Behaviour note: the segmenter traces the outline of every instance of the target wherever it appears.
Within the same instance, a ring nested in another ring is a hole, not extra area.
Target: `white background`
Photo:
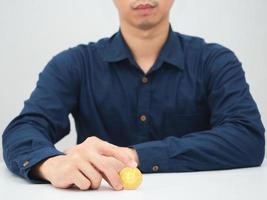
[[[39,74],[50,59],[59,52],[68,48],[79,44],[97,40],[103,37],[108,37],[118,30],[119,24],[116,10],[111,0],[23,0],[0,0],[0,134],[8,124],[21,110],[24,103],[34,88]],[[257,103],[261,113],[263,122],[266,127],[267,113],[267,98],[266,94],[267,66],[267,21],[267,0],[176,0],[171,12],[171,23],[174,30],[186,34],[200,36],[211,42],[216,42],[228,47],[233,50],[242,62],[251,91]],[[72,133],[57,144],[58,149],[63,149],[76,143],[75,129],[72,122]],[[2,147],[0,149],[0,159],[2,159]]]

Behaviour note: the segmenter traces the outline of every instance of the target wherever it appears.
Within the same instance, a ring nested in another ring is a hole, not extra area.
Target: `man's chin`
[[[156,26],[156,24],[148,21],[143,21],[145,22],[142,22],[138,24],[137,23],[137,28],[141,30],[149,30]]]

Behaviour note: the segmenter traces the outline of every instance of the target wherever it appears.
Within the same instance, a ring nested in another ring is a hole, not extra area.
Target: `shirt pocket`
[[[169,137],[167,136],[172,136],[181,137],[187,134],[195,132],[202,131],[210,129],[209,118],[209,116],[204,114],[195,113],[191,114],[183,114],[183,115],[172,112],[170,113],[165,113],[163,116],[163,123],[162,138]]]

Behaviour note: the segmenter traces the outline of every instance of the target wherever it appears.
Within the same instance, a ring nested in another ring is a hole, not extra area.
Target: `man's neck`
[[[160,50],[164,44],[168,36],[169,28],[169,21],[166,21],[148,30],[141,30],[135,27],[129,25],[125,23],[121,22],[120,28],[123,36],[133,55],[135,60],[145,73],[150,69],[156,60],[160,51]]]

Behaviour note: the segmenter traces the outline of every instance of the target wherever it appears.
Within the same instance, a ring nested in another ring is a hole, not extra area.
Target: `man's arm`
[[[191,133],[179,138],[171,136],[159,141],[154,141],[138,144],[132,146],[138,153],[140,168],[142,172],[150,173],[154,171],[167,172],[193,171],[222,169],[257,166],[263,162],[265,141],[264,136],[264,130],[257,107],[249,91],[249,87],[245,79],[244,72],[241,64],[232,52],[220,46],[217,46],[206,51],[205,55],[205,79],[211,116],[210,123],[212,128],[209,130]]]
[[[82,190],[97,189],[100,185],[103,177],[115,190],[121,190],[123,187],[119,176],[119,172],[124,166],[136,167],[135,157],[129,148],[121,147],[114,145],[95,137],[88,137],[85,141],[78,145],[72,147],[63,153],[57,150],[53,145],[69,132],[70,126],[68,115],[75,111],[79,96],[80,86],[80,82],[82,79],[81,66],[81,56],[77,48],[62,52],[51,60],[41,74],[36,87],[29,100],[25,102],[25,105],[20,115],[11,122],[4,132],[3,137],[3,147],[4,159],[9,169],[16,174],[21,176],[33,182],[50,182],[54,187],[63,188],[67,188],[75,186]]]
[[[76,104],[76,99],[78,95],[79,89],[80,72],[70,55],[70,49],[69,51],[65,51],[54,57],[47,65],[39,77],[37,85],[30,98],[26,101],[23,109],[19,116],[14,119],[5,130],[3,136],[3,147],[4,159],[9,169],[16,174],[29,179],[29,171],[35,164],[46,158],[57,155],[62,155],[63,153],[58,151],[54,146],[55,143],[69,133],[70,127],[68,116],[73,110]]]

